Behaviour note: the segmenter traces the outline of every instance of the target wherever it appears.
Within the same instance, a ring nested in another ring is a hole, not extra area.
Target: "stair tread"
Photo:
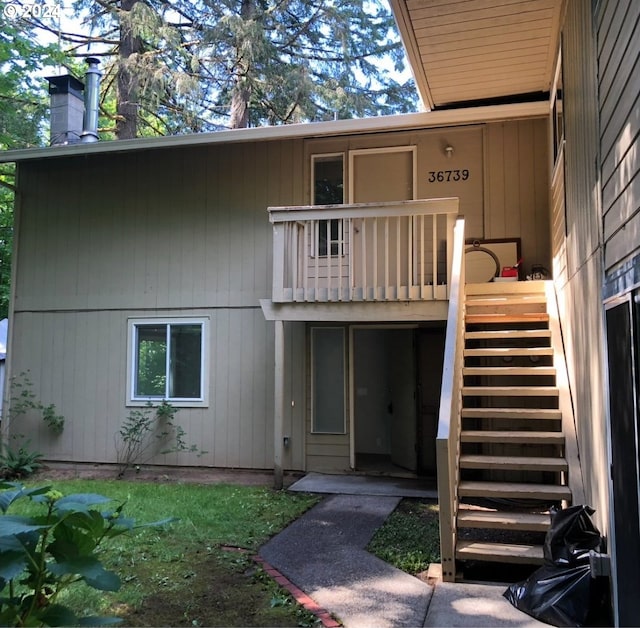
[[[466,298],[466,304],[472,306],[506,306],[536,304],[547,304],[547,299],[544,293],[539,294],[528,294],[506,295],[502,294],[488,295],[468,295]]]
[[[555,367],[545,366],[515,366],[493,367],[480,366],[476,367],[463,367],[463,375],[470,375],[487,376],[494,375],[498,376],[503,375],[514,375],[537,376],[556,376],[556,371]]]
[[[527,329],[525,330],[494,330],[470,331],[465,333],[465,339],[470,340],[474,340],[483,339],[487,340],[496,339],[515,339],[538,338],[551,338],[551,331],[548,329]]]
[[[562,416],[561,411],[556,409],[541,409],[519,408],[501,408],[490,407],[486,408],[462,408],[462,418],[502,418],[527,419],[561,420]]]
[[[459,495],[465,497],[493,497],[539,499],[570,499],[571,493],[569,487],[562,485],[536,483],[514,482],[468,481],[460,481],[458,489]]]
[[[492,357],[515,356],[553,356],[553,347],[483,347],[481,348],[464,348],[464,357]]]
[[[544,562],[543,546],[534,545],[493,543],[471,541],[458,541],[456,547],[456,558],[463,560],[480,560],[502,562],[541,564]]]
[[[465,314],[465,320],[467,324],[523,323],[538,322],[549,322],[549,317],[548,313],[542,312],[536,313],[506,314]]]
[[[457,517],[458,526],[465,528],[519,529],[517,530],[545,531],[549,528],[550,522],[550,515],[542,513],[527,513],[507,511],[485,511],[469,510],[467,511],[459,511]]]
[[[465,293],[467,297],[477,295],[494,295],[499,294],[503,295],[524,294],[538,294],[545,293],[545,280],[535,280],[533,281],[473,283],[469,283],[465,285]]]
[[[556,432],[546,431],[482,430],[461,430],[461,442],[483,442],[506,443],[513,443],[522,444],[526,443],[541,444],[560,444],[564,443],[564,435],[561,431]]]
[[[468,396],[558,396],[559,392],[558,387],[552,386],[463,386],[462,390],[462,394]]]
[[[487,469],[523,470],[550,471],[565,471],[568,467],[567,461],[563,458],[559,457],[525,456],[507,456],[464,454],[460,456],[460,468]]]

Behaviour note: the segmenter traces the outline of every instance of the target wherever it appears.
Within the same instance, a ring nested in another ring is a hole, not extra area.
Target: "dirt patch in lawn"
[[[273,473],[267,470],[228,469],[201,467],[182,467],[151,465],[142,465],[138,471],[134,468],[127,471],[122,479],[129,481],[141,481],[158,483],[231,484],[236,484],[248,486],[258,486],[273,487],[274,481]],[[36,480],[42,478],[47,480],[94,479],[108,480],[117,478],[118,469],[116,465],[83,463],[46,462],[41,470],[32,477]],[[305,474],[302,473],[285,473],[283,483],[286,488]]]
[[[160,573],[145,573],[142,568],[131,581],[130,586],[142,585],[144,590],[154,591],[136,607],[121,605],[109,609],[106,614],[117,615],[123,619],[123,626],[283,626],[315,625],[315,618],[301,607],[256,564],[249,553],[217,550],[205,557],[198,551],[185,553],[179,563]],[[268,471],[236,470],[196,467],[142,466],[139,471],[135,469],[128,470],[123,479],[127,481],[181,484],[225,484],[273,487],[273,473]],[[41,483],[54,483],[58,480],[115,480],[118,471],[115,465],[84,464],[47,462],[31,479]],[[285,474],[284,485],[289,486],[303,474]]]
[[[194,564],[188,578],[175,589],[170,585],[164,590],[147,597],[138,609],[119,609],[126,626],[300,626],[300,609],[270,584],[266,575],[248,559],[240,565],[227,564],[216,557],[211,557],[203,562]]]

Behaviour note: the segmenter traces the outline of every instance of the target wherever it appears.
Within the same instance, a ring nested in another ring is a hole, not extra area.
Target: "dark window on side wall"
[[[344,203],[344,159],[341,155],[313,156],[313,205],[332,205]],[[323,220],[318,222],[317,233],[317,252],[318,256],[339,255],[344,254],[344,224],[342,220]]]

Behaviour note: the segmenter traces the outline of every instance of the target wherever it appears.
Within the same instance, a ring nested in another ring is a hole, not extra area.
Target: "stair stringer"
[[[512,483],[503,483],[498,487],[491,482],[463,482],[458,468],[455,505],[461,504],[465,497],[483,497],[495,490],[501,496],[525,498],[530,494],[553,500],[554,495],[562,504],[579,503],[583,495],[582,482],[571,398],[557,312],[556,295],[547,293],[548,284],[544,282],[518,282],[507,285],[494,283],[465,286],[465,325],[500,323],[499,317],[505,315],[505,323],[546,323],[549,334],[535,334],[530,337],[549,337],[553,350],[551,360],[554,369],[555,391],[553,395],[550,387],[540,386],[541,397],[548,395],[556,397],[559,416],[546,418],[563,419],[556,428],[562,441],[563,460],[566,452],[571,460],[571,474],[576,491],[574,495],[569,484],[569,460],[561,472],[558,484]],[[528,519],[507,514],[498,507],[490,526],[474,520],[477,513],[457,512],[454,535],[455,550],[455,562],[462,561],[538,564],[543,562],[543,545],[529,545],[530,541],[523,545],[505,543],[499,538],[497,543],[461,539],[458,518],[465,528],[515,528],[526,531],[548,526],[548,513],[545,525],[543,516],[538,516],[539,521],[533,529]],[[482,394],[481,389],[489,390],[489,396],[507,394],[530,396],[526,389],[491,387],[484,384],[478,388],[466,387],[466,391],[471,397]],[[489,432],[487,442],[505,440],[507,433]],[[477,302],[473,304],[474,310],[480,313],[483,307],[491,308],[487,314],[469,314],[470,297]],[[532,437],[534,443],[546,434],[536,434],[528,428],[522,433]],[[469,442],[479,442],[474,432],[467,432]],[[535,296],[536,292],[545,296],[542,302]],[[509,308],[503,312],[498,309],[501,304]],[[459,577],[457,567],[454,579]],[[543,303],[544,310],[536,307]],[[491,351],[488,355],[501,355]],[[553,414],[548,410],[542,410],[546,414]],[[472,468],[483,468],[480,464]]]
[[[572,493],[572,505],[585,504],[585,492],[576,427],[574,409],[570,387],[557,299],[553,282],[548,279],[545,283],[545,290],[547,298],[547,310],[549,314],[549,327],[551,331],[551,342],[554,352],[553,362],[556,369],[556,385],[559,390],[559,406],[562,416],[562,430],[565,436],[565,455],[568,465],[567,483]]]

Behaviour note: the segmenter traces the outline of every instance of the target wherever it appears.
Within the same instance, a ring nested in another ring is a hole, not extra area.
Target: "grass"
[[[89,492],[105,495],[117,502],[126,502],[124,513],[142,523],[173,517],[179,518],[177,522],[118,537],[105,547],[104,563],[120,575],[123,585],[117,593],[105,593],[80,585],[61,601],[81,614],[117,614],[125,618],[125,625],[229,625],[270,625],[285,626],[308,625],[313,620],[301,614],[296,606],[264,577],[250,557],[263,543],[314,504],[317,497],[273,491],[266,488],[224,485],[156,484],[137,481],[68,480],[55,482],[37,481],[38,486],[51,484],[65,494]],[[225,551],[224,546],[244,548],[248,553]]]
[[[408,573],[415,575],[426,570],[429,564],[439,562],[440,556],[438,509],[437,504],[411,499],[404,499],[373,537],[367,549],[384,561]]]

